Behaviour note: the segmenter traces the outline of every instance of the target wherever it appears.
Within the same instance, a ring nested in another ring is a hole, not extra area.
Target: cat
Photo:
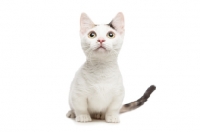
[[[150,94],[157,88],[153,85],[149,87],[141,98],[134,102],[129,103],[122,106],[122,102],[124,97],[124,88],[120,71],[118,65],[117,61],[118,55],[122,45],[124,36],[124,17],[123,13],[119,12],[109,24],[104,24],[98,25],[93,23],[91,19],[84,13],[81,14],[80,21],[80,31],[81,45],[84,52],[86,56],[86,62],[82,66],[77,72],[73,81],[71,85],[69,97],[69,103],[71,110],[67,113],[67,117],[71,118],[75,118],[76,122],[87,122],[92,121],[92,118],[105,120],[106,122],[113,123],[119,123],[119,113],[123,113],[134,109],[140,106],[145,102],[146,102],[150,95]]]

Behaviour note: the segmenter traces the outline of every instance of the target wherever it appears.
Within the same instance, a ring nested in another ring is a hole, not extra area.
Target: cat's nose
[[[98,38],[100,39],[96,40],[102,44],[102,43],[106,41],[102,38]]]

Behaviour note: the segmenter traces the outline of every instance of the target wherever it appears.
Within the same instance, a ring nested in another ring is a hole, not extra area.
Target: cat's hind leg
[[[76,118],[76,116],[73,110],[72,110],[68,111],[69,112],[65,115],[69,118]]]

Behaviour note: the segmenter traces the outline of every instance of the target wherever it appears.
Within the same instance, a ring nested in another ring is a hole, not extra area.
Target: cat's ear
[[[80,19],[80,32],[83,34],[88,30],[95,26],[95,25],[87,15],[88,14],[82,13]]]
[[[109,24],[109,26],[113,28],[121,34],[124,32],[124,16],[122,12],[119,12],[115,17]]]

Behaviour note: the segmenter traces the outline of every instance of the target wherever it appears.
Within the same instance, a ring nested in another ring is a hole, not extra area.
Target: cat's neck
[[[112,55],[112,57],[108,57],[96,58],[87,58],[86,60],[86,64],[91,65],[89,66],[102,65],[117,65],[117,56],[113,57]]]

